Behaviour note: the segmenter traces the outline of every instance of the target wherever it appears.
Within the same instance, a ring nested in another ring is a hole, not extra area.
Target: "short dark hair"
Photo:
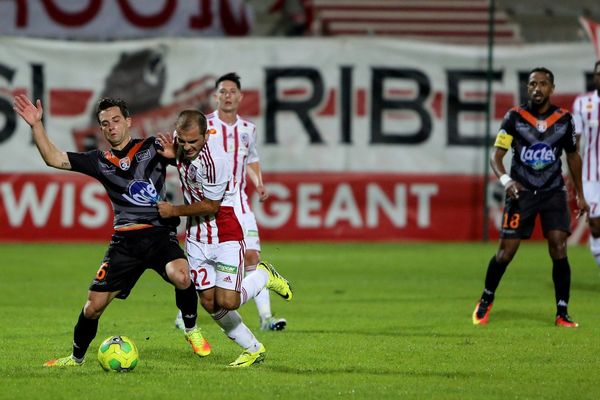
[[[125,101],[121,99],[107,98],[102,98],[97,102],[96,113],[98,123],[100,123],[99,114],[100,112],[112,107],[118,107],[125,118],[130,118],[130,113],[128,107]]]
[[[219,85],[222,81],[231,81],[235,83],[237,87],[237,88],[241,90],[241,86],[240,77],[237,73],[233,72],[232,72],[225,74],[218,78],[215,83],[215,89],[217,89]]]
[[[529,74],[530,75],[536,72],[539,72],[547,74],[552,84],[554,84],[554,74],[548,69],[544,67],[536,67],[531,70]]]
[[[598,60],[594,65],[594,73],[596,70],[600,64],[600,60]]]
[[[203,135],[207,132],[207,120],[205,115],[200,111],[191,109],[187,109],[180,112],[176,122],[176,128],[186,131],[193,127],[195,125],[199,126],[200,134]]]

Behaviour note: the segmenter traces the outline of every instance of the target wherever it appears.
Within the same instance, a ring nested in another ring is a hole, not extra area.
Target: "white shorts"
[[[254,213],[248,209],[246,213],[239,215],[241,223],[243,227],[246,250],[252,250],[261,251],[260,241],[258,229]]]
[[[244,271],[244,246],[243,241],[238,242],[232,241],[216,244],[211,244],[201,243],[187,239],[186,242],[186,248],[187,256],[190,267],[191,277],[198,291],[208,289],[216,286],[222,288],[240,292]]]
[[[583,181],[583,185],[584,195],[586,201],[590,207],[589,218],[600,218],[600,182],[594,181]]]

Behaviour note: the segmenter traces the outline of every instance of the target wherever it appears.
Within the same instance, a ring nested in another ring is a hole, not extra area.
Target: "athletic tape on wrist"
[[[511,177],[507,174],[504,174],[499,177],[499,180],[504,187],[505,187],[509,184],[508,183],[512,182],[512,181]]]

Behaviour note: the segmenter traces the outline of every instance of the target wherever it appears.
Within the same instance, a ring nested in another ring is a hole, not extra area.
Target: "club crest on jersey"
[[[537,120],[536,125],[536,129],[541,133],[545,132],[547,129],[547,124],[545,120]]]
[[[193,177],[194,182],[196,179],[197,171],[197,167],[193,164],[191,164],[189,168],[189,176],[192,177]]]
[[[529,147],[523,147],[521,151],[520,157],[522,162],[535,170],[540,170],[545,168],[556,161],[556,157],[553,150],[550,146],[545,143],[536,143]]]
[[[156,204],[160,199],[157,191],[151,179],[149,182],[138,180],[134,180],[127,186],[127,194],[123,194],[123,196],[126,200],[135,205],[142,206],[152,206]]]
[[[247,133],[242,133],[240,136],[240,138],[244,146],[248,147],[249,143],[249,138]]]
[[[120,168],[124,171],[126,171],[130,168],[131,162],[131,161],[128,156],[125,157],[119,160],[119,164]]]

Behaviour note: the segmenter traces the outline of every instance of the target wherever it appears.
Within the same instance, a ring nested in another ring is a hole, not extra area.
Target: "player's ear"
[[[132,121],[131,117],[127,117],[126,119],[127,127],[129,128],[131,127],[131,123]]]

